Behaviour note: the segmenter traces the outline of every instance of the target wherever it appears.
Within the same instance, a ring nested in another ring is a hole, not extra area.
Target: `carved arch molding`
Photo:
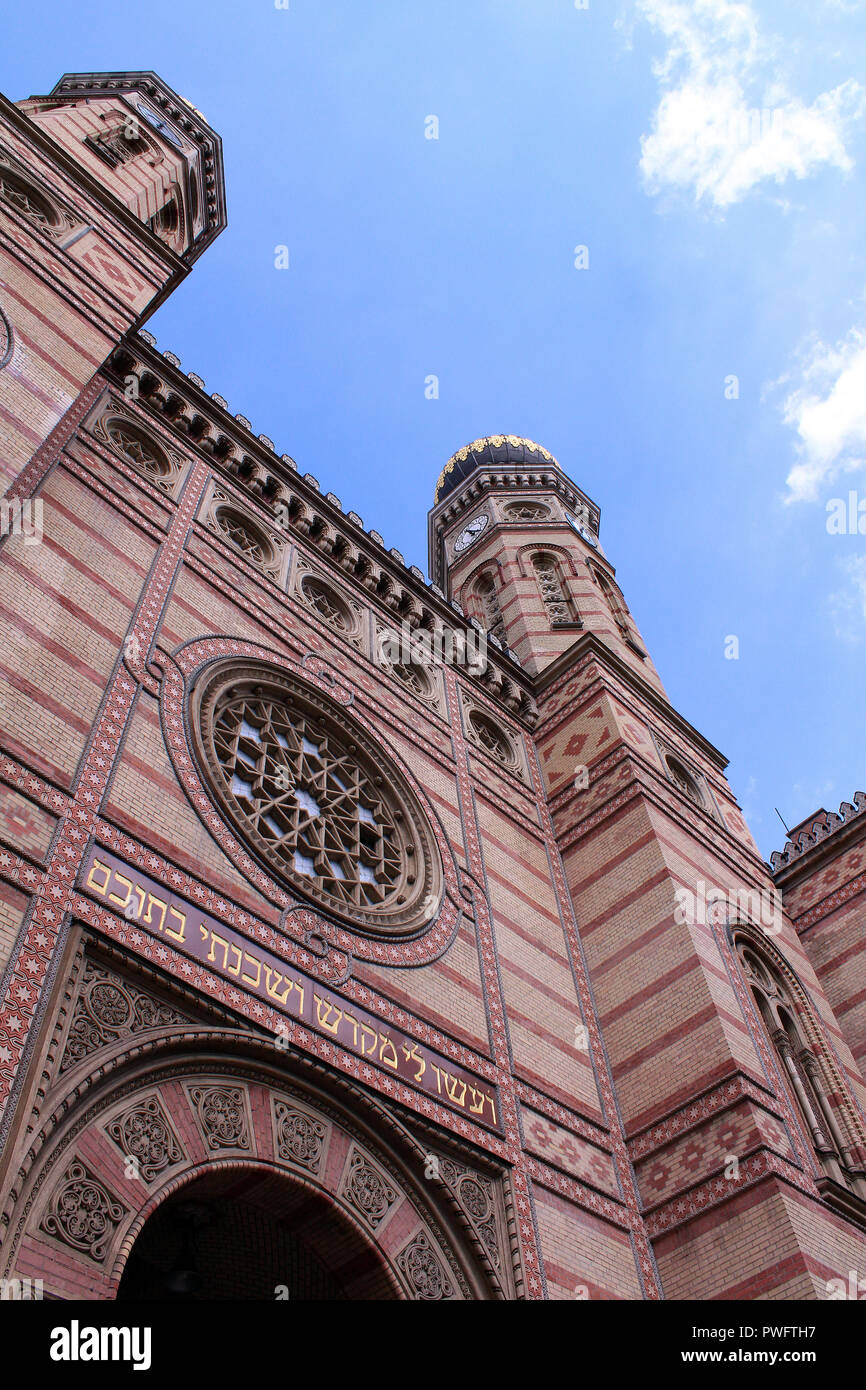
[[[217,1014],[197,1019],[194,1001],[168,1002],[131,972],[97,956],[80,956],[56,1026],[43,1079],[50,1078],[35,1129],[20,1146],[6,1179],[0,1267],[4,1277],[43,1276],[46,1297],[114,1299],[135,1241],[150,1216],[168,1199],[206,1175],[281,1178],[324,1201],[331,1216],[369,1253],[380,1293],[356,1292],[355,1296],[442,1301],[515,1297],[509,1238],[510,1194],[504,1171],[494,1171],[471,1151],[440,1143],[438,1135],[416,1133],[375,1098],[317,1064],[279,1051],[268,1038],[228,1026]]]

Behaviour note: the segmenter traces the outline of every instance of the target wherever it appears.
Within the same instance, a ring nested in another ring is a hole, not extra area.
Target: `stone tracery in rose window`
[[[203,694],[199,708],[200,737],[211,784],[235,823],[268,865],[303,893],[348,920],[367,920],[371,926],[403,930],[429,919],[438,901],[438,863],[423,821],[410,793],[388,771],[386,758],[378,757],[363,733],[345,729],[345,716],[333,717],[292,689],[288,681],[274,682],[264,679],[220,683],[214,694]]]

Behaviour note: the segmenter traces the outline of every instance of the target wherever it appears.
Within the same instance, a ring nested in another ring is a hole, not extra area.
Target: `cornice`
[[[399,627],[404,620],[415,633],[438,626],[460,631],[482,630],[474,619],[465,617],[460,605],[451,601],[396,549],[386,550],[383,538],[375,530],[365,531],[361,516],[345,511],[335,493],[322,494],[318,480],[311,474],[300,475],[295,461],[288,454],[277,456],[272,439],[254,433],[249,419],[231,413],[227,401],[217,394],[208,395],[202,378],[182,370],[178,356],[158,350],[150,333],[129,333],[103,368],[107,379],[123,391],[135,379],[137,405],[175,432],[188,450],[191,443],[217,475],[249,495],[255,506],[273,514],[279,504],[287,508],[289,533],[294,531],[327,558],[327,563],[382,604],[384,619]],[[480,682],[485,691],[531,728],[535,715],[531,681],[515,655],[488,634],[488,664],[484,675],[473,677],[461,666],[462,678]]]

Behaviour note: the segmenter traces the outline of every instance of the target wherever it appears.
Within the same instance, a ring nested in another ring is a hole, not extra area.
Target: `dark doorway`
[[[326,1198],[281,1175],[224,1170],[197,1179],[161,1204],[144,1225],[132,1249],[118,1291],[118,1300],[173,1301],[245,1300],[336,1301],[351,1299],[390,1299],[396,1296],[378,1254]]]

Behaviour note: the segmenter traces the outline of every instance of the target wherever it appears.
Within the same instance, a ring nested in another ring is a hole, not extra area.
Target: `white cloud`
[[[800,386],[788,395],[783,404],[784,422],[797,429],[798,438],[798,461],[788,474],[786,502],[816,500],[820,485],[830,482],[843,473],[856,471],[866,466],[866,332],[854,328],[844,340],[832,347],[820,342],[814,345],[804,367]]]
[[[774,62],[771,44],[761,37],[750,0],[638,0],[641,13],[668,41],[665,57],[653,65],[662,90],[650,134],[642,136],[640,166],[646,188],[652,195],[669,188],[694,191],[695,200],[725,208],[739,201],[757,184],[770,180],[780,184],[790,177],[804,179],[825,164],[847,172],[854,164],[844,145],[847,126],[866,109],[866,91],[852,79],[817,97],[809,107],[788,92]]]
[[[851,643],[861,642],[866,636],[866,556],[861,555],[844,560],[840,565],[850,586],[829,595],[830,610],[836,636],[842,640]]]

